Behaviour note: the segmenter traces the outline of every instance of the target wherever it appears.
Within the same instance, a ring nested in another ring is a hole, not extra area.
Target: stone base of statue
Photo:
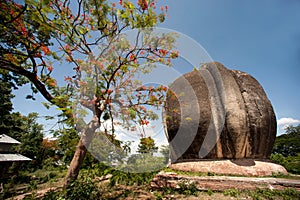
[[[210,160],[190,162],[184,162],[172,164],[169,165],[169,168],[176,170],[183,171],[194,172],[214,174],[223,175],[246,176],[272,176],[278,174],[288,175],[288,173],[284,167],[280,165],[270,162],[266,161],[262,161],[250,159],[238,159],[236,160]]]
[[[263,189],[271,189],[282,190],[287,188],[291,188],[300,191],[300,179],[289,179],[269,177],[278,174],[288,174],[285,168],[277,164],[265,161],[260,161],[248,159],[241,159],[239,160],[215,160],[191,162],[183,162],[169,165],[169,167],[175,171],[166,170],[159,173],[155,176],[151,183],[151,187],[158,190],[168,188],[178,189],[182,187],[188,188],[190,187],[197,188],[197,190],[201,191],[205,190],[220,191],[231,189],[242,190],[254,190],[258,188]],[[182,171],[183,171],[192,173],[182,173]]]

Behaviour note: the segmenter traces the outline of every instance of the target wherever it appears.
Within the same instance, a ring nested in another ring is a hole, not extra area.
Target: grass
[[[202,177],[205,176],[221,176],[238,177],[248,177],[250,178],[254,176],[233,175],[227,174],[219,174],[208,172],[209,173],[200,172],[182,171],[169,168],[165,168],[161,170],[165,172],[171,172],[175,173],[179,175],[194,176]],[[300,178],[300,176],[295,175],[291,174],[286,175],[281,173],[273,173],[272,176],[268,176],[254,177],[257,178],[281,178],[295,180],[299,180]]]
[[[6,198],[11,197],[16,195],[20,195],[29,192],[35,192],[33,191],[54,187],[61,186],[63,183],[63,179],[66,173],[66,170],[54,169],[39,169],[34,172],[22,172],[18,175],[4,181],[4,192],[0,195],[0,199],[2,198]]]

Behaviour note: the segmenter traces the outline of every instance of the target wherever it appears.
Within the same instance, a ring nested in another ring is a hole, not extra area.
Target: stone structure
[[[221,191],[232,189],[237,190],[256,190],[257,188],[265,190],[265,189],[278,190],[292,189],[300,192],[300,179],[290,179],[267,177],[243,177],[221,176],[194,176],[188,175],[178,174],[174,172],[166,172],[162,171],[154,177],[151,183],[152,188],[161,190],[167,188],[179,189],[183,185],[190,186],[188,185],[193,185],[197,190],[202,191],[204,190]]]
[[[6,177],[8,168],[11,166],[13,162],[18,162],[31,161],[31,159],[19,154],[15,153],[13,147],[15,145],[21,144],[20,143],[20,142],[4,134],[0,134],[0,179]]]
[[[219,63],[215,62],[204,64],[199,70],[195,70],[182,76],[173,82],[170,86],[170,91],[167,96],[166,106],[164,114],[166,134],[170,144],[171,158],[172,163],[213,159],[269,159],[276,135],[276,118],[272,106],[263,89],[257,80],[248,74],[237,70],[230,70]]]

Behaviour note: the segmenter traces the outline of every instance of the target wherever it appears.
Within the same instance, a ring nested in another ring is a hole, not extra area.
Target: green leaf
[[[24,98],[29,99],[33,99],[33,96],[32,95],[28,95]]]
[[[45,119],[48,120],[52,120],[56,117],[50,116],[45,116]]]
[[[44,102],[41,103],[48,109],[50,108],[50,105],[48,103]]]
[[[129,109],[129,113],[131,118],[134,119],[136,118],[136,111],[134,109],[130,108]]]
[[[105,119],[105,121],[111,118],[110,117],[110,116],[108,112],[106,112],[105,114],[104,112],[103,119],[104,121]]]

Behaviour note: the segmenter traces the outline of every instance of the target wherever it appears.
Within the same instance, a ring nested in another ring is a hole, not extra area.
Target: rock
[[[177,163],[169,165],[169,168],[181,171],[198,172],[216,174],[226,175],[247,176],[272,176],[278,174],[287,175],[288,173],[285,168],[280,165],[274,163],[249,159],[240,159],[236,160],[211,160],[191,162],[187,162]]]
[[[167,95],[165,110],[163,114],[164,118],[166,134],[170,145],[171,163],[202,160],[205,159],[240,159],[244,158],[255,159],[266,159],[270,156],[276,135],[276,118],[272,106],[263,89],[256,79],[246,73],[235,70],[229,70],[220,63],[215,62],[204,64],[199,70],[195,70],[180,77],[170,85],[170,90]]]

